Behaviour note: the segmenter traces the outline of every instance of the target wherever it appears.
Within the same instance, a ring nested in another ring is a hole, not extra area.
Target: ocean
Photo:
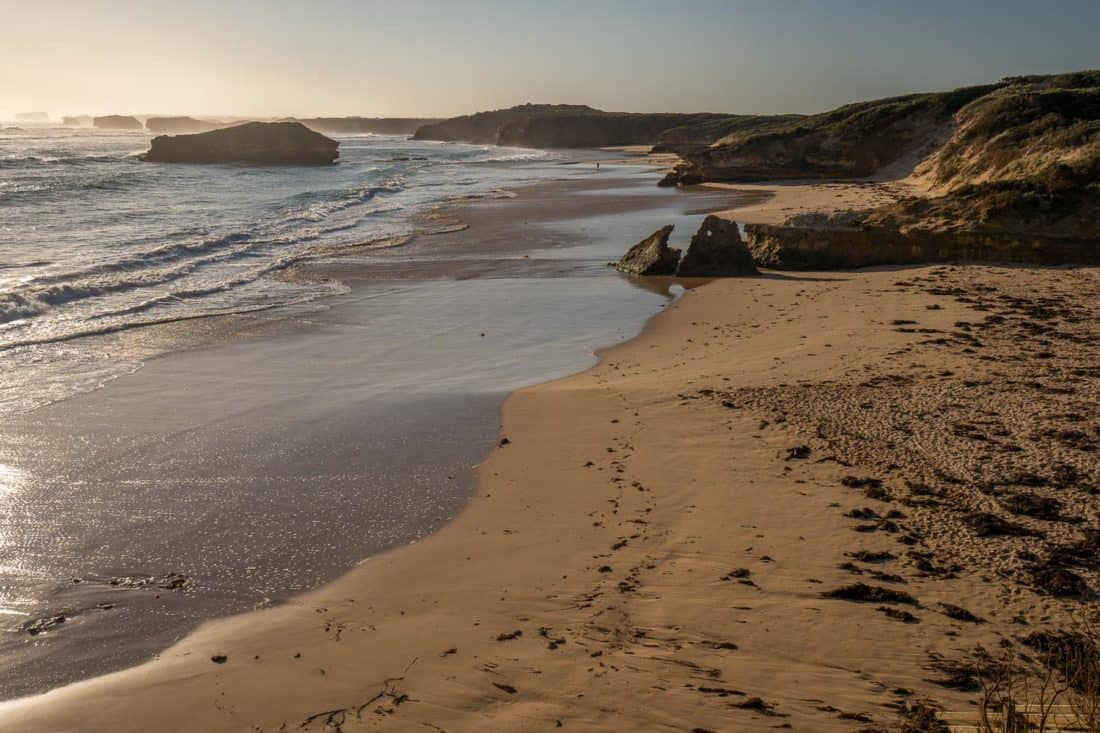
[[[342,291],[340,282],[309,282],[280,276],[293,264],[354,249],[400,245],[410,234],[439,225],[423,215],[451,200],[512,196],[509,188],[561,174],[552,154],[540,151],[406,140],[402,135],[340,137],[340,164],[323,167],[193,166],[147,164],[136,157],[148,148],[149,134],[65,128],[31,128],[20,132],[0,131],[0,414],[22,412],[95,388],[141,365],[125,357],[82,348],[76,337],[212,315],[249,312],[313,300]]]

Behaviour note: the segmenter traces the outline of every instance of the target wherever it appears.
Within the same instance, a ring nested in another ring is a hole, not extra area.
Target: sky
[[[580,103],[615,111],[705,111],[739,113],[816,112],[858,100],[993,81],[1009,75],[1100,68],[1100,0],[995,1],[791,0],[37,0],[0,0],[0,117],[30,111],[64,114],[171,114],[265,116],[449,116],[529,102]]]

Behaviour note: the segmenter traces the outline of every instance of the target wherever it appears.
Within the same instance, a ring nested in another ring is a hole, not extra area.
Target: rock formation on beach
[[[83,115],[77,115],[73,116],[62,116],[62,125],[70,127],[91,127],[93,123],[93,119],[91,116]]]
[[[666,225],[629,249],[616,265],[616,269],[623,273],[648,276],[675,276],[682,250],[668,247],[668,240],[674,226]]]
[[[142,130],[145,128],[140,121],[134,117],[130,116],[113,115],[94,117],[92,120],[92,126],[98,129],[115,130]]]
[[[334,163],[339,155],[338,149],[339,143],[296,122],[261,123],[253,122],[198,134],[155,137],[152,141],[150,150],[141,157],[149,162],[188,163],[250,163],[268,165],[325,165]]]
[[[733,277],[758,275],[752,256],[742,239],[736,223],[713,215],[708,215],[691,241],[681,260],[681,249],[669,247],[668,241],[674,227],[670,224],[665,226],[629,249],[616,265],[616,269],[623,273],[648,276],[711,277]]]
[[[205,132],[228,126],[226,124],[206,121],[184,116],[185,117],[152,117],[146,120],[145,127],[151,132],[176,134]]]
[[[681,277],[726,277],[749,276],[759,274],[749,250],[742,239],[736,223],[713,215],[708,215],[704,220],[699,230],[693,237],[677,269],[677,275]]]
[[[520,106],[459,117],[419,127],[414,139],[450,141],[525,147],[558,148],[600,147],[641,144],[653,144],[664,131],[683,126],[728,119],[729,115],[714,114],[620,113],[602,111],[583,105],[554,105],[526,104]]]

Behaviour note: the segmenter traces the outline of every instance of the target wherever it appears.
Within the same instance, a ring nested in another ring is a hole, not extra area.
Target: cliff
[[[779,119],[739,125],[704,148],[684,150],[686,161],[679,171],[696,179],[725,181],[863,178],[887,173],[891,164],[903,164],[896,173],[905,173],[919,162],[918,174],[927,175],[935,186],[953,186],[1036,177],[1056,163],[1074,164],[1095,144],[1100,72],[1086,71],[1059,75],[1011,77],[994,84],[964,88],[948,92],[917,94],[846,105],[833,111],[784,121]]]
[[[269,165],[322,165],[334,163],[338,156],[339,143],[309,129],[297,122],[284,122],[272,123],[253,122],[197,134],[155,137],[152,141],[151,148],[141,159],[151,162],[184,163],[233,163],[240,162]]]
[[[843,212],[835,216],[807,215],[792,218],[779,227],[757,226],[746,229],[757,264],[772,267],[852,267],[951,260],[1018,262],[1038,264],[1097,264],[1100,250],[1100,70],[1053,75],[1013,77],[992,85],[862,103],[787,124],[735,132],[704,149],[686,152],[688,160],[670,177],[673,181],[853,178],[908,173],[926,192],[872,210]]]
[[[225,123],[215,123],[188,117],[153,117],[146,120],[146,127],[150,132],[178,134],[183,133],[194,133],[205,132],[225,127]]]
[[[725,119],[730,116],[717,114],[629,113],[606,112],[582,105],[543,105],[527,104],[511,108],[468,115],[420,127],[414,135],[415,139],[492,144],[525,147],[558,148],[601,147],[624,145],[653,144],[662,132],[673,128]]]
[[[112,115],[95,117],[92,120],[92,126],[98,129],[115,130],[142,130],[145,128],[140,121],[132,116]]]
[[[92,117],[84,115],[77,115],[75,116],[66,116],[62,117],[62,125],[73,127],[91,127],[93,123]]]
[[[756,133],[783,128],[804,118],[804,115],[727,115],[719,118],[692,124],[683,125],[668,129],[659,134],[654,145],[653,152],[674,152],[681,155],[685,155],[702,151],[721,139],[737,134]]]
[[[290,120],[300,122],[312,130],[324,134],[360,134],[411,135],[424,125],[433,124],[441,120],[434,118],[382,118],[340,117],[338,118],[306,118]]]

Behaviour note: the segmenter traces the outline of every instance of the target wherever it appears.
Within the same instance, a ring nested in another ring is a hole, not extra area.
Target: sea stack
[[[296,122],[278,122],[272,123],[252,122],[232,127],[196,134],[155,137],[152,141],[150,150],[141,157],[144,161],[171,163],[249,163],[265,165],[328,165],[336,162],[339,143]]]

